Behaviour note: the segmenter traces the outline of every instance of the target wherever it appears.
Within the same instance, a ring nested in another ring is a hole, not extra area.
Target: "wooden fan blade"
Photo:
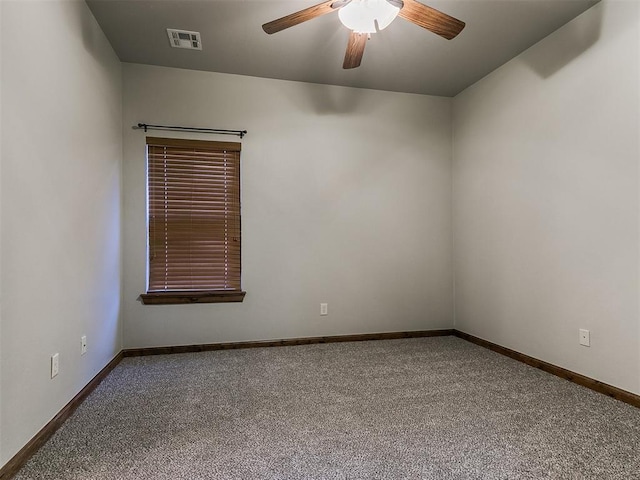
[[[336,0],[329,0],[324,2],[267,23],[262,26],[263,30],[268,34],[272,34],[312,19],[332,12],[337,10],[347,3],[341,2],[336,2]],[[331,6],[336,3],[335,7]]]
[[[350,33],[343,64],[343,69],[350,69],[360,66],[366,44],[368,38],[368,34],[351,31]]]
[[[404,0],[404,6],[399,12],[398,16],[445,38],[450,40],[457,36],[465,26],[465,23],[457,19],[428,6],[422,4],[414,0]]]

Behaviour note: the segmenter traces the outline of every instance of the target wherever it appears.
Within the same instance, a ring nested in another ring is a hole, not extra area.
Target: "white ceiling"
[[[348,33],[334,12],[272,35],[265,34],[260,26],[264,23],[321,2],[320,0],[86,0],[121,61],[298,81],[444,96],[453,96],[586,10],[600,0],[432,0],[424,3],[466,22],[466,26],[459,36],[449,41],[398,17],[385,31],[373,35],[367,44],[361,67],[343,71],[342,64]],[[202,32],[203,51],[170,48],[166,27]]]

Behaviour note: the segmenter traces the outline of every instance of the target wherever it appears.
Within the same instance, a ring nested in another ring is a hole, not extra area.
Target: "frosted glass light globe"
[[[386,28],[397,16],[400,9],[385,0],[352,0],[349,4],[339,9],[338,14],[340,20],[344,26],[357,33],[376,33],[376,21],[379,30]]]

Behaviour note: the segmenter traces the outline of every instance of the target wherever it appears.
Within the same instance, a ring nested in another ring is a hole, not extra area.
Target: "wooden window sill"
[[[140,295],[141,302],[146,305],[159,305],[182,304],[242,302],[247,292],[241,291],[184,291],[182,292],[152,292]]]

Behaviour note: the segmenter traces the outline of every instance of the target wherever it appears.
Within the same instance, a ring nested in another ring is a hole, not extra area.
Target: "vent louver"
[[[168,28],[167,31],[171,46],[175,48],[202,50],[202,45],[200,33],[198,32],[182,30]]]

